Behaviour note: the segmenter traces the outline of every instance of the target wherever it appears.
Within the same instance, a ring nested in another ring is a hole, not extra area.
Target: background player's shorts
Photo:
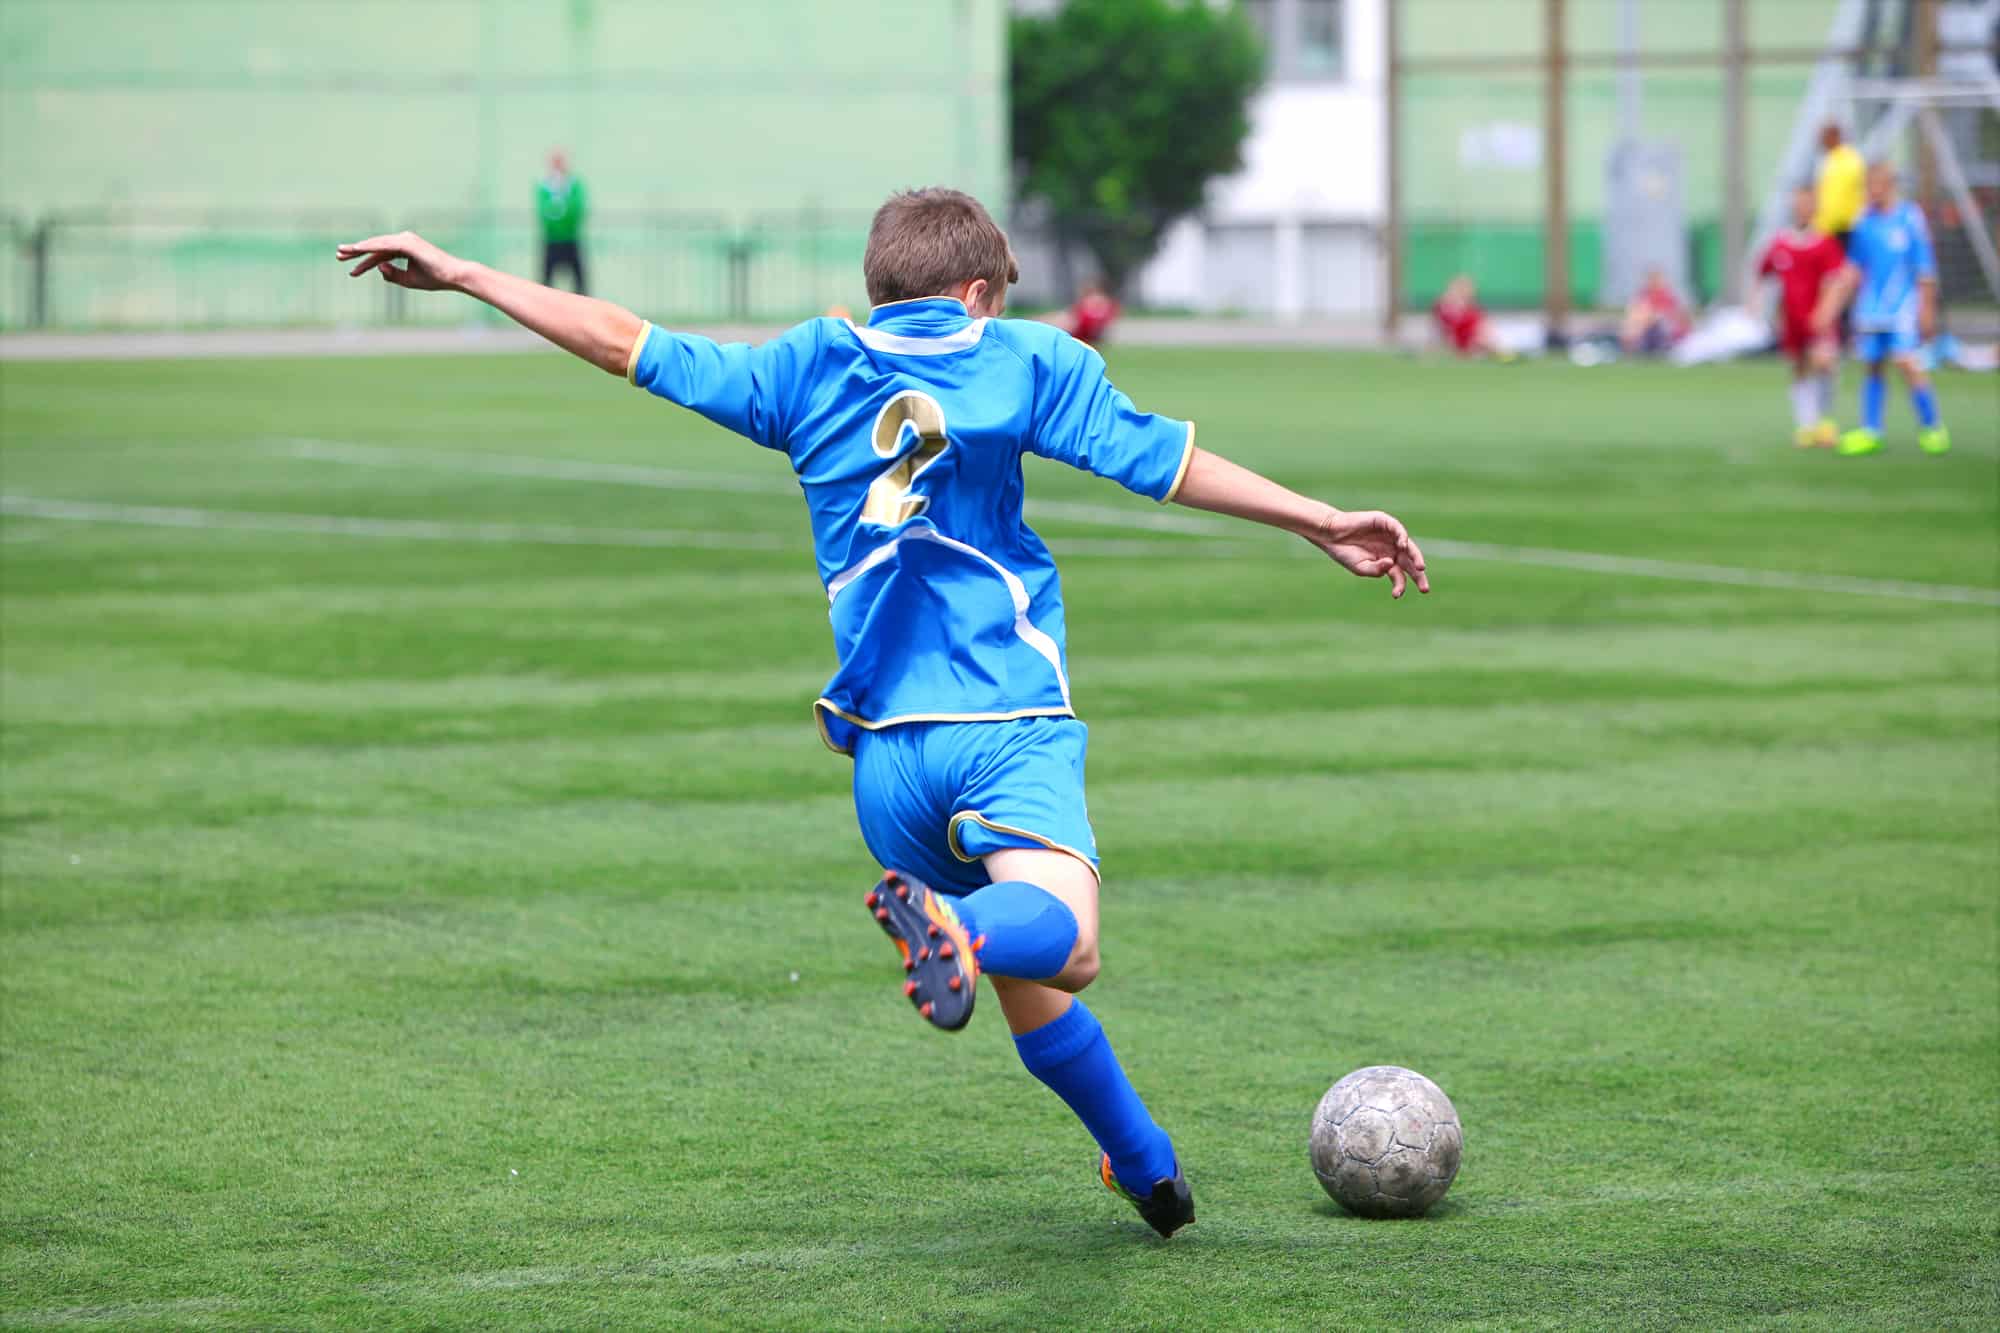
[[[1074,718],[1040,717],[997,722],[909,723],[861,733],[854,750],[854,798],[862,835],[880,865],[908,873],[944,893],[967,894],[991,882],[978,857],[1003,848],[1050,848],[1073,854],[1095,868],[1099,860],[1083,794],[1087,728]]]
[[[1813,331],[1808,319],[1794,319],[1787,317],[1783,323],[1779,341],[1781,354],[1794,361],[1802,361],[1810,350],[1821,344],[1834,344],[1836,336],[1833,331],[1820,335]]]
[[[1922,344],[1916,329],[1905,327],[1883,330],[1858,331],[1855,336],[1857,357],[1860,361],[1871,363],[1897,356],[1916,352]]]

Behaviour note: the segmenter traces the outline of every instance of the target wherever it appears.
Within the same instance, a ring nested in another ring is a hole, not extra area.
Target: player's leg
[[[1816,442],[1815,430],[1818,419],[1817,385],[1809,375],[1804,347],[1788,331],[1783,348],[1790,362],[1789,398],[1794,422],[1794,445],[1799,448],[1812,448]]]
[[[1881,435],[1886,390],[1883,378],[1883,364],[1886,354],[1886,334],[1864,333],[1858,337],[1858,353],[1866,367],[1860,395],[1860,426],[1840,437],[1839,452],[1844,456],[1859,456],[1873,453],[1881,447]]]
[[[1838,345],[1832,337],[1819,337],[1808,342],[1807,367],[1815,392],[1815,443],[1823,447],[1832,447],[1838,440],[1838,428],[1834,418],[1838,376]]]
[[[1149,1224],[1166,1236],[1194,1219],[1192,1196],[1166,1134],[1157,1126],[1131,1086],[1094,1015],[1072,993],[1031,981],[995,976],[990,978],[1024,1066],[1062,1099],[1087,1127],[1101,1150],[1100,1173],[1108,1187],[1127,1198]]]
[[[1942,425],[1934,386],[1913,351],[1902,351],[1895,358],[1895,362],[1908,388],[1913,406],[1920,423],[1919,444],[1927,453],[1942,454],[1950,449],[1949,434]]]

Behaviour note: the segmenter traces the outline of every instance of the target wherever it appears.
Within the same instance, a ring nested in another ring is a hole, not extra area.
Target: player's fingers
[[[1392,565],[1389,571],[1392,599],[1399,599],[1403,596],[1406,586],[1406,578],[1401,568]]]
[[[392,256],[385,252],[379,252],[369,255],[360,263],[350,270],[350,276],[360,276],[388,261]]]

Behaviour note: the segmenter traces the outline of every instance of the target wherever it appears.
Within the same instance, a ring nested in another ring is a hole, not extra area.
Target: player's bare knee
[[[1069,962],[1053,984],[1072,993],[1079,992],[1088,987],[1098,976],[1100,969],[1100,960],[1094,935],[1087,937],[1080,935]]]

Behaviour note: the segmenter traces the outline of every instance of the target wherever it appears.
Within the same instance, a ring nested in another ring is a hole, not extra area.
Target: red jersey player
[[[1814,332],[1810,322],[1826,280],[1841,269],[1844,257],[1840,241],[1810,229],[1816,203],[1814,190],[1801,186],[1792,196],[1793,227],[1776,235],[1760,262],[1759,276],[1778,279],[1781,290],[1780,349],[1792,364],[1791,395],[1795,425],[1795,443],[1800,447],[1832,447],[1839,434],[1830,414],[1835,395],[1837,341],[1831,333]]]
[[[1431,310],[1441,336],[1459,356],[1490,355],[1501,360],[1509,360],[1513,357],[1496,338],[1478,301],[1473,279],[1461,273],[1451,280]]]
[[[1100,282],[1093,280],[1084,284],[1069,312],[1069,331],[1073,337],[1085,343],[1094,345],[1103,340],[1113,322],[1120,314],[1120,306]]]

